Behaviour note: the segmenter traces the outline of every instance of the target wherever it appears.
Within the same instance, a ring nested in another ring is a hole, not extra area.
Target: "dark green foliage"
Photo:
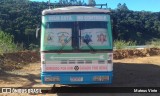
[[[113,37],[114,39],[130,41],[136,41],[138,45],[139,44],[145,44],[145,42],[149,41],[155,38],[160,38],[160,12],[156,12],[140,11],[135,11],[129,10],[125,4],[122,5],[120,4],[119,3],[116,10],[112,10],[111,16],[113,20]]]
[[[95,0],[89,0],[88,4],[89,2],[89,5],[96,5],[96,4]]]
[[[20,43],[24,43],[24,44],[27,48],[31,42],[32,43],[39,44],[39,40],[35,38],[35,31],[37,27],[37,25],[40,25],[41,23],[41,12],[42,10],[47,8],[47,3],[41,2],[31,2],[28,0],[1,0],[0,3],[0,29],[3,30],[3,31],[11,34],[15,36],[14,41]]]
[[[59,0],[59,3],[63,5],[85,5],[85,2],[81,0]]]
[[[28,45],[32,44],[39,45],[40,39],[41,38],[36,39],[35,37],[35,33],[37,26],[41,24],[41,14],[42,10],[48,8],[47,3],[43,2],[32,2],[28,0],[0,0],[0,30],[1,30],[14,36],[14,42],[17,43],[23,43],[25,47],[31,47]],[[126,4],[119,4],[118,3],[117,8],[118,9],[112,10],[111,16],[113,23],[113,36],[114,40],[118,39],[119,40],[132,41],[136,41],[138,45],[139,44],[145,44],[146,41],[150,41],[155,38],[160,38],[160,12],[155,12],[139,11],[135,11],[129,10]],[[84,2],[77,2],[81,5],[81,4],[84,5]],[[79,0],[72,0],[73,2]],[[65,0],[60,0],[63,1]]]
[[[22,47],[20,43],[19,45],[14,43],[13,40],[14,40],[14,36],[9,34],[10,33],[6,33],[0,30],[0,54],[5,53],[7,53],[19,51],[24,48],[23,47],[23,45]]]

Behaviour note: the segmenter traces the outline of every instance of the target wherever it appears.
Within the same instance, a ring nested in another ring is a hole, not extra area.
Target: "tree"
[[[64,5],[69,3],[68,0],[59,0],[60,5],[61,4],[65,4]]]
[[[16,43],[15,45],[13,41],[14,40],[14,36],[4,32],[0,30],[0,53],[6,53],[15,51],[17,46],[16,47]]]
[[[85,4],[84,0],[83,1],[79,0],[78,1],[76,0],[59,0],[59,3],[65,5],[84,5]]]
[[[125,3],[122,5],[120,2],[117,6],[117,9],[121,11],[125,11],[129,10]]]
[[[14,36],[14,42],[19,43],[24,43],[25,47],[29,47],[30,46],[28,45],[32,43],[37,45],[40,44],[40,40],[35,38],[35,30],[37,26],[41,24],[41,14],[42,10],[48,8],[48,4],[44,2],[33,2],[26,0],[22,0],[23,1],[28,3],[21,3],[21,0],[5,0],[0,0],[0,28],[4,33],[9,34]],[[117,9],[112,10],[111,17],[112,21],[113,21],[112,25],[113,29],[113,39],[131,40],[135,41],[139,44],[145,44],[146,41],[150,41],[154,38],[160,38],[160,12],[137,11],[135,11],[129,10],[126,4],[120,4],[120,3],[117,5]],[[59,2],[63,4],[74,4],[81,5],[85,4],[83,0],[60,0]],[[90,2],[96,1],[94,0],[90,0]]]
[[[91,5],[96,5],[96,4],[95,0],[87,0],[89,1],[88,4]]]

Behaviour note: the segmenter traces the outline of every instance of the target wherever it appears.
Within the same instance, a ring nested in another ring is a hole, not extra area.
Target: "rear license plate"
[[[75,82],[79,82],[83,81],[83,77],[70,77],[70,81]]]

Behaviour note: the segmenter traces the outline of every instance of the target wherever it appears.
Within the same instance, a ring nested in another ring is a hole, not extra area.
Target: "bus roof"
[[[57,14],[58,14],[61,13],[59,14],[64,13],[109,13],[110,11],[106,9],[100,9],[95,7],[81,6],[70,6],[68,7],[64,7],[52,9],[46,9],[42,11],[42,15]]]

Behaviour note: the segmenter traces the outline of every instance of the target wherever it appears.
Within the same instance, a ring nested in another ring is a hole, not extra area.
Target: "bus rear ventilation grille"
[[[99,59],[98,64],[105,64],[105,61],[104,60],[100,60]]]
[[[86,60],[85,63],[88,64],[92,64],[92,61],[90,60]]]
[[[84,60],[77,60],[77,64],[84,64]]]
[[[61,60],[61,64],[67,64],[67,60]]]
[[[75,64],[77,62],[74,60],[69,60],[69,64]]]

